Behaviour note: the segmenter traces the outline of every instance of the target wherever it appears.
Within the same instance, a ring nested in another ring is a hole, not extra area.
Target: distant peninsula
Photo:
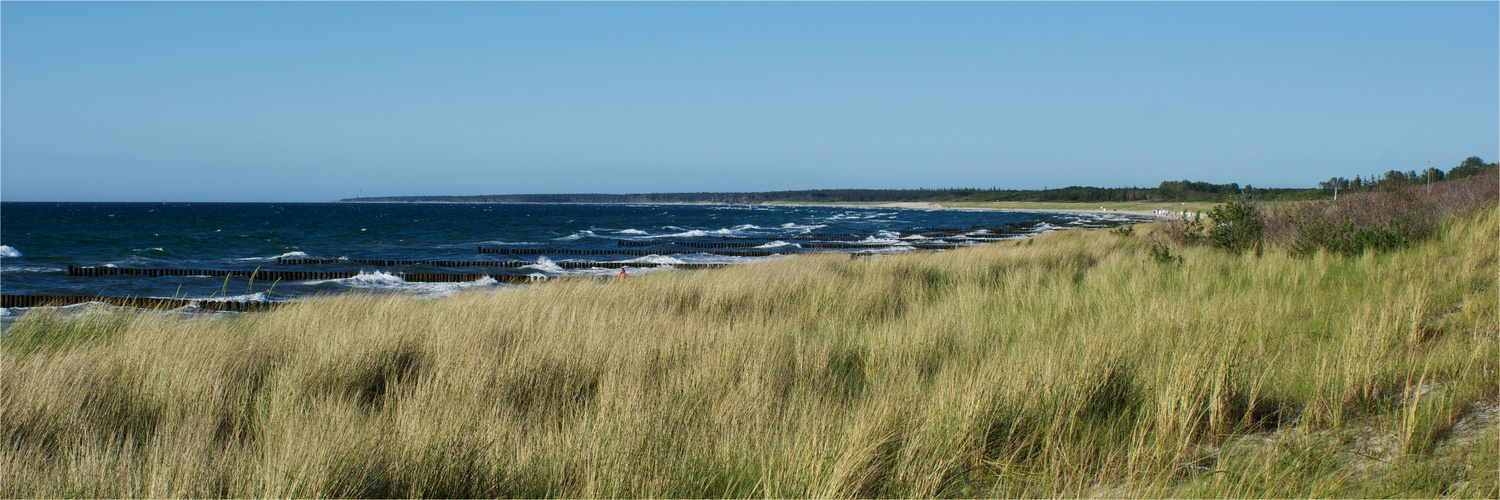
[[[1074,186],[1052,189],[1033,190],[958,188],[936,189],[828,189],[752,192],[721,192],[618,194],[515,194],[459,196],[394,196],[346,198],[337,201],[350,203],[668,203],[741,204],[796,203],[886,203],[909,202],[947,203],[964,202],[1221,202],[1233,196],[1243,196],[1268,201],[1310,200],[1332,197],[1337,193],[1394,189],[1415,184],[1472,177],[1500,168],[1477,157],[1469,157],[1448,171],[1430,167],[1424,171],[1388,171],[1382,175],[1356,176],[1352,179],[1337,177],[1319,183],[1317,188],[1262,188],[1234,183],[1222,184],[1188,181],[1165,181],[1154,187],[1123,187],[1109,188]]]
[[[1129,187],[1107,188],[1075,186],[1038,190],[953,188],[945,189],[825,189],[757,192],[719,192],[616,194],[585,193],[581,194],[512,194],[457,196],[393,196],[348,198],[337,201],[351,203],[684,203],[739,204],[795,203],[984,202],[1120,202],[1143,201],[1220,201],[1232,195],[1241,195],[1280,199],[1305,199],[1321,197],[1321,190],[1314,188],[1261,188],[1233,183],[1224,184],[1184,181],[1167,181],[1156,187]]]

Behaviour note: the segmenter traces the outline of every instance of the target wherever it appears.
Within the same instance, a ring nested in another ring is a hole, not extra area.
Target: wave
[[[133,249],[132,252],[139,253],[157,252],[160,253],[171,254],[162,247],[149,247],[142,249]]]
[[[720,229],[712,231],[696,230],[687,230],[682,232],[662,235],[649,236],[646,238],[687,238],[698,237],[735,235],[739,232],[734,229]]]
[[[765,249],[781,247],[786,246],[791,246],[797,248],[801,248],[801,246],[799,245],[780,240],[776,240],[762,245],[760,245],[753,248],[760,249]]]
[[[23,256],[19,251],[12,247],[7,245],[0,245],[0,258],[17,258]]]
[[[555,238],[555,240],[564,241],[573,241],[588,237],[598,237],[598,235],[591,230],[583,230],[564,237]]]
[[[498,240],[488,240],[475,243],[466,243],[446,245],[441,245],[437,248],[461,248],[472,249],[477,246],[509,247],[514,246],[530,246],[541,245],[541,243],[523,241],[517,242]]]
[[[309,254],[299,251],[290,251],[276,256],[266,257],[258,257],[236,258],[231,260],[240,261],[273,261],[279,258],[292,259],[303,259],[310,258]]]
[[[495,287],[501,284],[496,279],[487,276],[468,282],[408,282],[397,275],[380,271],[369,272],[361,271],[358,275],[348,278],[328,280],[318,280],[303,282],[307,284],[336,284],[352,288],[366,288],[375,290],[408,293],[423,298],[437,298],[449,295],[468,288]]]
[[[806,234],[816,229],[827,227],[827,225],[823,224],[801,225],[789,222],[781,225],[780,228],[800,231],[800,234]]]
[[[762,229],[761,227],[751,224],[742,224],[732,228],[732,230],[738,231],[755,230]]]
[[[858,254],[881,253],[901,253],[913,251],[915,248],[907,244],[900,245],[896,245],[851,251],[850,253]]]
[[[624,262],[658,264],[664,264],[668,265],[675,264],[682,264],[687,263],[683,260],[675,257],[658,255],[653,254],[624,261]]]
[[[62,272],[67,270],[63,267],[42,265],[30,266],[19,265],[21,266],[7,266],[3,268],[3,272],[12,273],[14,272],[27,273]]]
[[[621,234],[640,235],[645,235],[649,233],[641,230],[635,229],[625,229],[617,232]]]
[[[239,302],[262,302],[268,300],[268,296],[263,292],[255,292],[257,293],[229,296],[213,296],[191,299],[198,301],[216,301]]]
[[[560,274],[565,272],[565,269],[559,266],[546,256],[539,256],[537,262],[531,265],[523,266],[523,268],[529,268],[548,273]]]

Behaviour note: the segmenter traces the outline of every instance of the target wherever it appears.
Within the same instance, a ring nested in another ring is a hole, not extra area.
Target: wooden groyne
[[[69,275],[83,277],[116,276],[134,276],[153,277],[176,276],[237,277],[271,281],[278,280],[287,281],[323,280],[352,278],[359,275],[360,271],[283,271],[261,270],[201,270],[179,269],[140,269],[109,267],[85,267],[69,266]],[[514,283],[534,282],[536,278],[524,275],[513,275],[473,273],[395,273],[393,275],[410,282],[448,282],[471,281],[489,277],[501,282]]]
[[[538,264],[537,262],[525,261],[460,261],[438,260],[391,260],[369,259],[294,259],[278,258],[277,265],[316,265],[339,264],[356,264],[382,267],[416,265],[424,265],[438,267],[486,267],[519,268]],[[726,263],[679,263],[673,264],[638,262],[602,262],[580,261],[560,261],[553,264],[566,269],[582,269],[597,268],[616,269],[624,267],[651,268],[669,265],[679,269],[716,269],[731,265]]]
[[[200,300],[160,298],[88,296],[9,295],[0,295],[0,307],[23,307],[64,306],[88,303],[101,303],[124,307],[132,307],[150,309],[174,309],[184,307],[195,303],[199,309],[213,311],[238,312],[253,312],[266,311],[285,304],[287,302],[257,301]]]
[[[392,266],[425,265],[437,267],[487,267],[518,268],[535,263],[523,261],[466,261],[444,260],[397,260],[375,259],[304,259],[282,258],[278,257],[276,265],[317,265],[340,264],[355,264],[386,267]]]
[[[343,279],[352,278],[360,275],[360,271],[323,271],[225,270],[161,269],[140,269],[109,267],[87,267],[69,266],[69,275],[79,277],[128,276],[157,277],[179,276],[189,277],[236,277],[269,281],[297,281]],[[409,282],[463,282],[479,280],[488,277],[503,283],[530,283],[540,278],[530,275],[479,273],[398,273],[391,274]],[[667,266],[682,269],[714,269],[726,267],[731,264],[715,263],[680,263],[676,264],[633,262],[591,262],[564,261],[552,263],[563,269],[588,269],[653,268]]]
[[[642,257],[656,255],[707,254],[725,256],[754,257],[765,257],[783,254],[788,252],[764,251],[701,250],[677,250],[669,249],[647,250],[613,249],[568,249],[546,248],[489,248],[479,247],[477,252],[487,254],[526,255],[613,255]]]
[[[531,261],[451,261],[350,259],[346,260],[328,259],[278,259],[278,265],[340,264],[351,263],[380,267],[387,266],[425,265],[439,267],[488,267],[519,268],[539,264]],[[623,267],[648,268],[670,266],[680,269],[717,269],[732,265],[727,263],[677,263],[673,264],[640,262],[559,261],[552,263],[564,269],[588,269],[593,268],[618,269]]]

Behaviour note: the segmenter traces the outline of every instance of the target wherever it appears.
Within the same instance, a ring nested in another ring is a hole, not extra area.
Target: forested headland
[[[339,202],[516,203],[713,203],[734,204],[791,203],[982,202],[1221,202],[1235,196],[1271,201],[1309,200],[1332,197],[1338,192],[1353,192],[1399,188],[1407,185],[1470,177],[1496,168],[1496,163],[1486,163],[1479,157],[1469,157],[1449,171],[1431,167],[1425,172],[1391,170],[1382,175],[1356,176],[1352,179],[1337,177],[1321,183],[1315,188],[1265,188],[1235,183],[1219,184],[1186,180],[1161,182],[1157,187],[1100,187],[1076,186],[1030,190],[992,188],[890,189],[821,189],[754,192],[707,192],[616,194],[592,193],[556,194],[511,194],[456,196],[395,196],[346,198]]]

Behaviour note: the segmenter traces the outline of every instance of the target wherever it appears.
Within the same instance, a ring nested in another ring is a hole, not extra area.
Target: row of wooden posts
[[[360,271],[288,271],[266,270],[212,270],[190,269],[143,269],[108,267],[87,267],[69,266],[68,275],[78,277],[123,276],[162,277],[167,276],[237,277],[271,281],[291,281],[344,279],[358,276]],[[535,277],[528,275],[477,273],[393,273],[405,281],[416,282],[453,282],[472,281],[488,277],[505,283],[527,283],[535,281]],[[652,268],[666,266],[689,269],[723,268],[728,264],[675,264],[620,262],[564,262],[554,263],[565,269],[580,269],[599,268],[603,269],[640,268]]]
[[[438,260],[391,260],[369,259],[303,259],[277,258],[277,265],[316,265],[339,264],[356,264],[374,266],[395,266],[424,265],[438,267],[485,267],[518,268],[535,265],[537,262],[523,261],[460,261]],[[644,268],[651,268],[669,265],[681,269],[716,269],[729,265],[722,263],[683,263],[671,264],[640,262],[600,262],[578,261],[560,261],[553,264],[566,269],[583,269],[596,268],[617,269],[625,267]]]
[[[129,297],[22,295],[0,295],[0,307],[20,307],[63,306],[90,303],[101,303],[125,307],[132,307],[152,309],[173,309],[187,306],[195,303],[199,309],[213,311],[253,312],[265,311],[284,304],[286,302],[256,301],[205,300]]]
[[[199,309],[214,311],[264,311],[287,303],[268,301],[200,300],[132,297],[23,295],[2,295],[0,299],[0,307],[62,306],[89,303],[104,303],[118,306],[157,309],[173,309],[195,304]],[[354,271],[203,270],[199,269],[137,269],[106,266],[70,266],[68,272],[70,276],[92,277],[107,276],[134,276],[157,277],[172,276],[239,277],[251,279],[295,281],[353,278],[361,273]],[[478,248],[478,253],[521,255],[617,255],[640,256],[705,253],[724,256],[765,257],[783,253],[769,250],[704,251],[713,248],[752,248],[764,242],[670,242],[671,245],[686,247],[694,250],[604,250],[525,248]],[[389,260],[381,259],[299,259],[277,258],[277,265],[354,264],[376,266],[428,265],[438,267],[488,267],[517,268],[537,264],[525,261]],[[489,278],[504,283],[531,283],[549,278],[542,275],[519,275],[476,273],[394,273],[406,282],[469,282]],[[560,261],[553,264],[565,269],[605,268],[612,269],[670,266],[682,269],[706,269],[727,267],[726,263],[698,263],[596,262]],[[856,243],[830,243],[826,241],[856,241],[868,235],[819,235],[820,241],[796,240],[804,248],[835,249],[870,249],[890,246]],[[910,246],[922,249],[952,249],[961,246],[956,244],[917,243]],[[653,246],[661,243],[620,240],[619,246]],[[963,231],[957,228],[934,228],[929,233],[955,233]],[[737,237],[725,237],[721,239],[748,239]]]
[[[697,249],[657,249],[645,250],[623,249],[573,249],[551,248],[489,248],[479,247],[477,252],[487,254],[520,255],[592,255],[601,256],[610,255],[633,256],[704,254],[722,256],[751,257],[764,257],[797,253],[786,250],[719,250]],[[875,249],[896,247],[896,245],[840,243],[804,243],[801,247],[816,249]],[[964,245],[953,244],[915,243],[899,246],[925,250],[955,249]]]

